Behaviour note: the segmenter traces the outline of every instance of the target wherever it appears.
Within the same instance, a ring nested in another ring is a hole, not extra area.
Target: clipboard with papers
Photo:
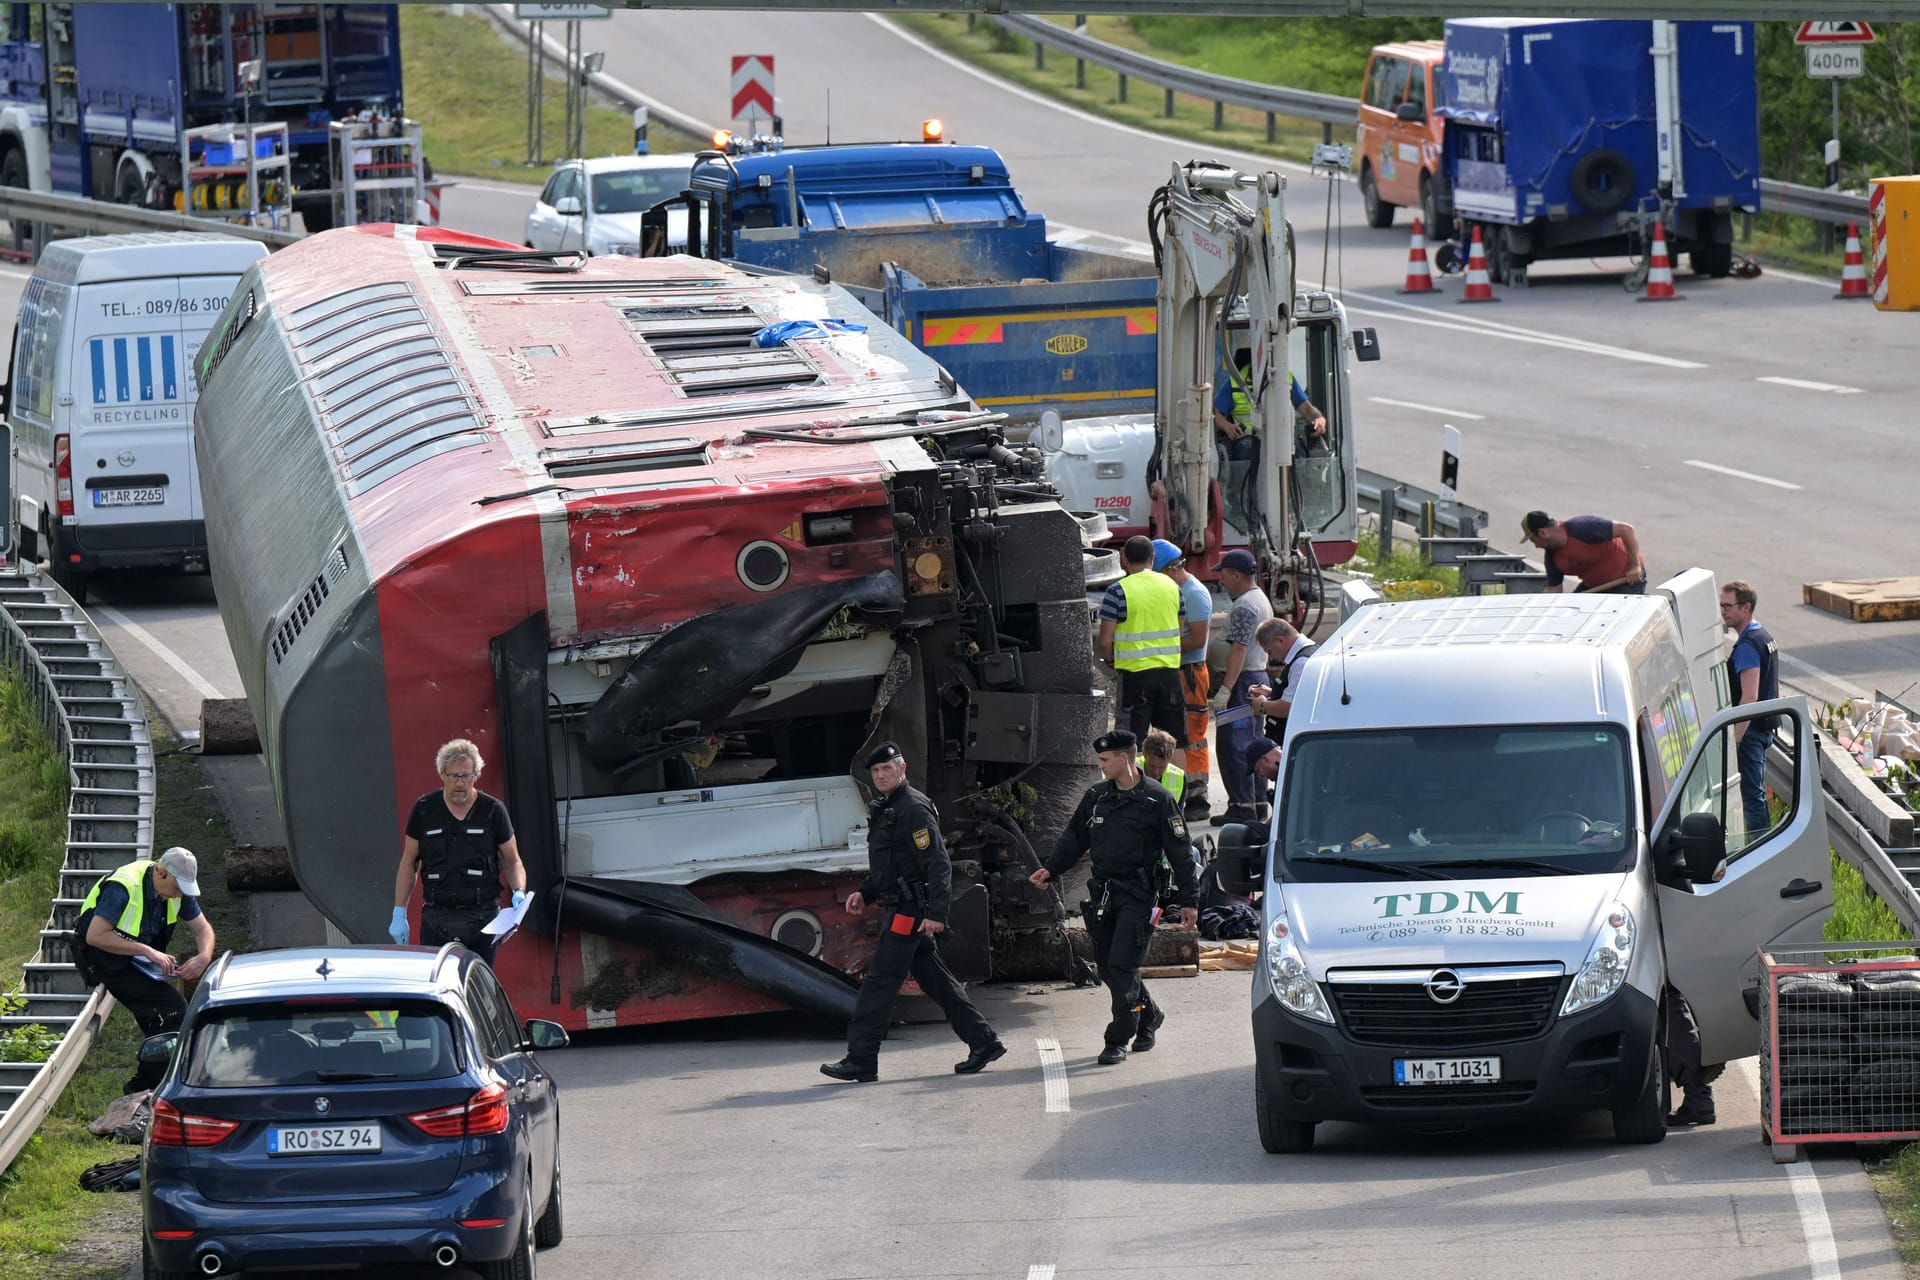
[[[496,915],[482,930],[484,934],[497,936],[501,943],[508,939],[519,927],[536,896],[533,892],[528,891],[518,906],[509,906],[500,909]]]

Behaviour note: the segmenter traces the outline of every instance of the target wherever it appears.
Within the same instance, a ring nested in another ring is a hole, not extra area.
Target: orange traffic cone
[[[1476,224],[1472,230],[1465,291],[1460,301],[1465,303],[1498,302],[1492,291],[1480,226]]]
[[[1674,287],[1670,260],[1662,224],[1656,220],[1645,288],[1638,301],[1680,300]]]
[[[1849,221],[1845,248],[1845,255],[1840,292],[1833,296],[1839,299],[1871,299],[1872,295],[1869,285],[1856,223]]]
[[[1435,292],[1435,284],[1425,245],[1423,219],[1417,216],[1413,219],[1412,236],[1405,282],[1399,292],[1403,294]]]

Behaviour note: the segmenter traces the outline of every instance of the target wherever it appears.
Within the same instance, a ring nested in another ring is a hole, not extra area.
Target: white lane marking
[[[1065,1113],[1070,1111],[1068,1087],[1062,1051],[1056,1039],[1037,1039],[1036,1044],[1042,1068],[1045,1097],[1045,1113]]]
[[[1804,1161],[1781,1166],[1788,1176],[1804,1236],[1810,1277],[1814,1280],[1840,1280],[1841,1274],[1836,1245],[1815,1170]],[[1743,1058],[1737,1064],[1758,1098],[1760,1093],[1757,1058]]]
[[[1684,460],[1684,465],[1787,490],[1799,490],[1803,487],[1797,484],[1701,460]]]
[[[1843,678],[1785,652],[1776,655],[1782,663],[1802,671],[1818,680],[1825,682],[1843,697],[1863,702],[1869,699],[1869,694]]]
[[[1841,281],[1837,278],[1815,276],[1791,271],[1767,264],[1764,269],[1765,275],[1779,278],[1793,282],[1817,286],[1829,289],[1836,289],[1840,287]]]
[[[1520,329],[1511,326],[1478,324],[1443,320],[1397,312],[1374,310],[1347,302],[1347,311],[1353,315],[1372,315],[1413,325],[1431,327],[1530,344],[1553,347],[1579,353],[1599,355],[1622,360],[1684,370],[1693,370],[1709,367],[1701,363],[1605,345],[1545,332]],[[1370,298],[1350,292],[1346,297],[1393,305],[1391,300]]]
[[[1117,256],[1148,262],[1152,260],[1151,246],[1147,242],[1127,239],[1123,237],[1074,225],[1055,222],[1049,225],[1056,243],[1070,246],[1095,247]]]
[[[921,52],[963,73],[989,84],[997,93],[1021,99],[1056,111],[1078,120],[1174,148],[1183,145],[1180,139],[1118,122],[1079,110],[1058,100],[1019,86],[934,47],[878,13],[866,13],[867,17]],[[1311,175],[1310,167],[1272,157],[1223,148],[1208,148],[1209,156],[1223,156],[1250,163],[1264,169],[1280,170],[1300,175]]]
[[[1027,1280],[1054,1280],[1056,1264],[1032,1264],[1027,1274]]]
[[[33,270],[29,267],[11,264],[0,264],[0,274],[25,280],[32,278]]]
[[[91,611],[111,622],[153,653],[188,682],[190,686],[204,698],[219,700],[227,696],[202,676],[179,655],[129,617],[110,606],[96,604]]]
[[[1395,407],[1476,421],[1485,420],[1483,415],[1419,403],[1381,397],[1373,396],[1368,398],[1370,402]]]
[[[1863,393],[1861,388],[1829,383],[1778,376],[1760,376],[1756,381],[1800,389],[1846,395]]]

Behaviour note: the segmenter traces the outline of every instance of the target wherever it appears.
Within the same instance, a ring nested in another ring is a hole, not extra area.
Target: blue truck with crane
[[[333,224],[331,123],[366,115],[398,116],[402,82],[398,9],[390,4],[57,3],[0,5],[0,185],[166,209],[180,205],[190,175],[182,172],[184,163],[205,170],[193,193],[220,208],[231,204],[233,175],[244,169],[246,157],[219,153],[219,144],[187,133],[202,126],[285,123],[291,204],[310,232]],[[15,248],[33,253],[34,227],[14,227]]]
[[[1647,251],[1657,222],[1672,253],[1686,252],[1696,273],[1724,278],[1733,267],[1733,215],[1758,210],[1760,165],[1755,37],[1751,22],[1475,19],[1448,20],[1434,114],[1445,120],[1443,169],[1462,243],[1480,228],[1491,274],[1499,283],[1522,285],[1531,261]]]

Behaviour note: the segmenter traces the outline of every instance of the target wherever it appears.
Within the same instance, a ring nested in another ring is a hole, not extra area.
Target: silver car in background
[[[582,248],[590,255],[639,255],[641,214],[652,205],[680,194],[687,187],[692,161],[690,154],[624,155],[559,161],[528,214],[525,233],[526,246],[543,252]],[[677,209],[669,217],[668,237],[671,245],[685,244],[685,211]]]

